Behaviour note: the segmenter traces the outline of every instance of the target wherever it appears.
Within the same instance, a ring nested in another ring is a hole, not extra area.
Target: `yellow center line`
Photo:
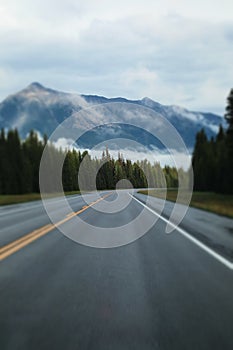
[[[112,194],[112,192],[109,194],[105,195],[99,199],[85,206],[80,210],[76,212],[72,212],[66,215],[66,217],[55,224],[49,224],[37,229],[36,229],[20,238],[0,248],[0,261],[1,261],[34,241],[41,237],[45,235],[59,226],[85,211],[89,208],[101,201]]]
[[[27,234],[20,238],[6,245],[1,248],[0,247],[0,252],[2,253],[23,242],[33,237],[38,235],[39,234],[43,231],[53,226],[52,224],[49,224],[45,226],[35,230],[28,234]]]

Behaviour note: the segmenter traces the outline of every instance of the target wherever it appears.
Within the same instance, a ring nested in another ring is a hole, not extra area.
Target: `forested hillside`
[[[220,193],[233,194],[233,88],[228,97],[225,118],[228,124],[228,127],[226,131],[220,126],[218,134],[215,138],[208,139],[204,129],[197,133],[196,138],[196,142],[193,154],[194,186],[194,190],[201,191],[212,191]]]
[[[101,159],[93,158],[86,151],[82,153],[76,149],[63,151],[65,150],[55,148],[53,144],[49,143],[48,145],[51,156],[51,163],[60,156],[65,158],[63,169],[63,183],[64,191],[74,191],[79,190],[78,177],[80,165],[85,157],[89,160],[86,163],[88,167],[85,172],[86,183],[91,175],[96,172],[96,185],[97,189],[114,189],[117,183],[122,179],[128,179],[134,188],[156,187],[158,188],[165,187],[169,188],[174,187],[178,187],[178,174],[176,169],[172,167],[166,166],[162,169],[159,163],[152,164],[147,160],[134,162],[127,160],[119,153],[118,159],[114,159],[109,153],[108,148],[103,153]],[[225,117],[228,124],[227,131],[220,126],[219,131],[216,137],[208,138],[204,129],[197,133],[195,146],[192,159],[194,175],[194,190],[199,191],[208,191],[233,194],[233,88],[228,97]],[[16,129],[7,131],[7,135],[2,128],[0,135],[0,194],[11,194],[36,193],[40,192],[39,185],[39,170],[41,157],[44,149],[47,143],[47,136],[41,142],[35,132],[31,131],[29,135],[25,140],[21,140]],[[182,176],[182,169],[179,174]],[[47,181],[53,181],[52,178]]]
[[[60,149],[56,149],[53,144],[48,144],[51,155],[51,162],[59,156],[63,157],[65,152],[65,159],[63,167],[63,181],[64,191],[72,191],[79,190],[78,179],[79,166],[85,157],[89,158],[88,165],[88,169],[86,169],[86,179],[88,184],[88,178],[90,174],[98,169],[96,180],[97,189],[114,189],[119,180],[127,178],[131,182],[134,188],[147,187],[147,182],[154,187],[163,187],[167,184],[168,187],[178,187],[178,177],[176,169],[168,166],[162,169],[159,163],[152,164],[146,160],[134,163],[130,160],[125,160],[123,155],[119,154],[118,159],[113,159],[106,148],[101,159],[93,158],[86,151],[82,153],[76,149],[64,151]],[[3,129],[0,135],[0,194],[17,194],[39,192],[39,170],[41,157],[45,146],[47,143],[47,137],[40,141],[36,133],[31,131],[28,137],[21,141],[17,130],[10,130],[6,135]],[[53,179],[48,179],[48,181],[53,181]]]

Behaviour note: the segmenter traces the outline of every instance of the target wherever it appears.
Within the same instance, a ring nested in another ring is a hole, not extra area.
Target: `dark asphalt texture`
[[[158,220],[148,233],[133,243],[121,247],[109,249],[99,249],[83,246],[70,240],[56,229],[2,261],[0,267],[0,350],[41,350],[45,349],[92,350],[146,350],[159,349],[170,350],[174,349],[233,350],[233,272],[177,232],[170,235],[164,234],[166,225],[162,220]],[[40,226],[45,225],[50,222],[40,203],[33,203],[0,209],[0,243],[4,245]],[[91,208],[80,214],[86,221],[101,227],[119,226],[138,214],[142,209],[136,201],[132,200],[126,209],[116,214],[100,214]],[[70,202],[76,211],[84,205],[81,197],[73,197]],[[54,201],[54,209],[60,215],[59,200]],[[72,219],[63,225],[72,225]],[[195,232],[195,226],[189,229]],[[89,196],[93,200],[94,194]]]

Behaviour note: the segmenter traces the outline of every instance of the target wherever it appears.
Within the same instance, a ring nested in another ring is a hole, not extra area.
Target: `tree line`
[[[50,154],[51,163],[60,157],[65,157],[62,173],[62,179],[64,191],[79,191],[79,170],[81,164],[85,158],[85,166],[82,172],[83,179],[82,183],[85,188],[90,190],[90,175],[96,172],[96,188],[99,190],[116,188],[116,184],[123,179],[128,179],[134,188],[159,187],[178,187],[178,174],[176,168],[167,166],[163,168],[156,161],[153,165],[147,160],[133,162],[123,157],[120,152],[117,159],[112,158],[107,148],[103,153],[101,158],[92,158],[87,151],[81,152],[75,149],[71,150],[66,150],[58,149],[52,144],[48,143],[46,135],[41,141],[36,133],[32,131],[25,140],[21,140],[17,129],[6,132],[1,129],[0,138],[0,194],[13,194],[36,193],[40,193],[39,182],[39,173],[40,161],[46,144]],[[52,178],[47,181],[53,181]]]
[[[25,140],[20,139],[17,129],[6,132],[1,129],[0,136],[0,194],[11,194],[36,193],[40,192],[39,183],[39,173],[40,161],[46,144],[49,150],[51,167],[53,163],[60,157],[65,158],[62,174],[62,179],[64,191],[79,191],[79,170],[82,163],[85,159],[85,166],[82,172],[82,186],[87,189],[92,189],[91,178],[92,173],[96,173],[96,188],[100,190],[107,189],[114,189],[119,181],[123,179],[128,179],[134,188],[160,187],[174,188],[178,187],[178,172],[176,168],[168,166],[162,168],[158,162],[152,164],[147,160],[133,162],[123,157],[120,152],[117,159],[112,158],[107,148],[103,153],[101,158],[92,158],[87,151],[81,152],[75,149],[71,150],[66,150],[58,149],[52,144],[48,143],[46,135],[41,141],[35,132],[31,131]],[[233,194],[233,88],[227,99],[226,113],[225,117],[229,127],[225,130],[221,125],[215,138],[208,139],[204,130],[199,131],[196,136],[196,141],[192,158],[192,163],[194,175],[194,190],[199,191],[212,191]],[[183,176],[187,178],[187,173],[179,168],[179,176]],[[52,183],[53,179],[47,179]]]
[[[199,191],[211,191],[228,194],[233,194],[233,89],[232,89],[227,99],[226,113],[225,116],[228,126],[226,130],[220,125],[218,133],[215,138],[208,139],[204,130],[204,129],[197,133],[195,146],[192,159],[192,163],[194,174],[194,190]]]

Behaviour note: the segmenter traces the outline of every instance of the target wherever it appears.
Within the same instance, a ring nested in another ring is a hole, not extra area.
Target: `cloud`
[[[168,1],[122,1],[115,2],[107,0],[96,1],[54,0],[50,1],[2,0],[0,7],[0,75],[1,79],[0,94],[1,99],[36,80],[46,85],[63,90],[112,96],[123,96],[134,99],[148,96],[164,104],[180,104],[192,109],[216,111],[222,113],[225,106],[225,98],[232,84],[233,76],[232,64],[233,60],[233,29],[232,20],[233,6],[231,1],[225,0],[218,4],[209,0],[192,2],[186,0]]]

